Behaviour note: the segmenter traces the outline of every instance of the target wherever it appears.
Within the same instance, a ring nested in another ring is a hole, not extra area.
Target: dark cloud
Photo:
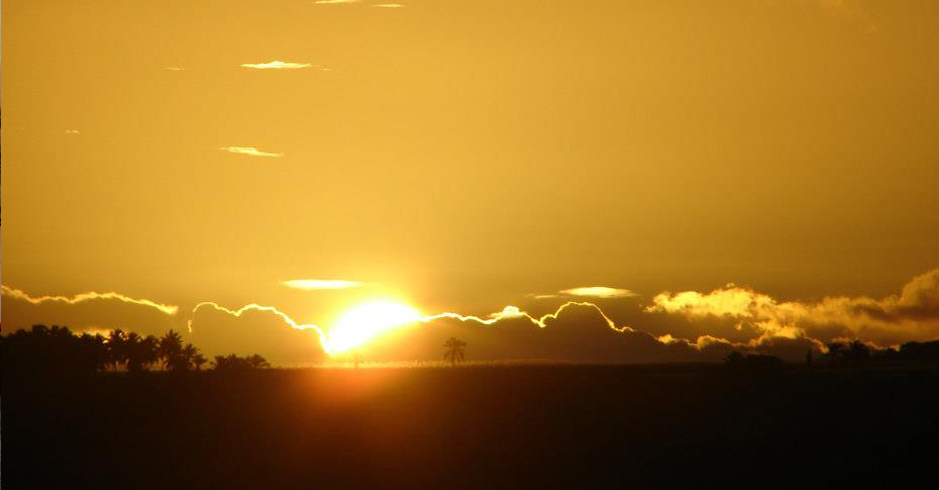
[[[273,363],[279,365],[301,365],[322,362],[326,356],[316,330],[312,328],[295,328],[284,320],[284,316],[272,310],[249,309],[237,316],[216,308],[199,308],[192,317],[190,338],[192,343],[198,347],[208,356],[235,354],[241,355],[260,354]]]
[[[115,293],[85,293],[70,297],[58,296],[31,296],[24,292],[4,285],[0,299],[2,303],[4,334],[39,324],[68,326],[74,330],[107,330],[118,328],[134,331],[143,334],[159,334],[178,326],[176,315],[177,307],[149,300],[133,298]]]

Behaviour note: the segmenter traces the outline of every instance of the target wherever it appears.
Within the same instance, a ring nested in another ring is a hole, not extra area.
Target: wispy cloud
[[[241,65],[241,67],[255,69],[298,69],[309,68],[313,65],[309,63],[297,63],[274,60],[266,63],[246,63]]]
[[[174,66],[168,66],[163,69],[170,71],[185,71],[185,69],[184,67]]]
[[[160,303],[147,299],[141,299],[133,298],[114,292],[99,293],[95,292],[91,292],[81,293],[71,297],[61,296],[44,296],[34,297],[23,291],[4,285],[0,285],[0,294],[28,302],[35,305],[51,302],[63,303],[72,305],[92,300],[97,300],[116,299],[123,302],[136,304],[154,308],[168,315],[175,315],[178,309],[176,305],[169,305]]]
[[[329,289],[344,289],[361,287],[370,285],[371,284],[362,282],[343,280],[330,280],[308,279],[302,279],[300,280],[291,280],[282,282],[283,285],[293,288],[310,290]]]
[[[80,134],[80,131],[76,129],[66,129],[65,132],[65,134]]]
[[[559,296],[556,294],[539,294],[531,293],[526,296],[528,297],[536,299],[549,299],[556,298]]]
[[[265,157],[281,157],[285,154],[281,153],[266,152],[261,151],[253,147],[228,146],[229,147],[220,147],[219,149],[230,153],[241,154],[252,156]]]
[[[376,4],[372,5],[372,7],[379,8],[402,8],[405,6],[404,5],[396,3],[384,3],[382,4]]]
[[[347,4],[356,3],[360,0],[317,0],[312,3],[321,5],[342,4]]]
[[[591,286],[589,287],[578,287],[559,291],[559,293],[567,295],[583,297],[608,298],[613,298],[634,297],[638,295],[629,290],[599,286]]]

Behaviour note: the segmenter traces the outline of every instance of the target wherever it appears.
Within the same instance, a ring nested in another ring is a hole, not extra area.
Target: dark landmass
[[[4,485],[10,488],[54,488],[85,486],[100,488],[303,488],[606,487],[717,484],[734,488],[755,486],[842,487],[855,486],[902,487],[934,473],[939,430],[939,369],[935,364],[890,363],[859,368],[809,368],[790,365],[749,372],[717,365],[603,366],[570,365],[467,366],[452,368],[257,370],[225,372],[150,372],[28,378],[3,374]]]

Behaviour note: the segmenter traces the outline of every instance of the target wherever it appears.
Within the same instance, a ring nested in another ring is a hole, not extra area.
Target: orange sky
[[[826,296],[882,299],[939,265],[939,96],[939,3],[922,0],[593,1],[589,2],[401,0],[402,8],[375,7],[379,2],[320,4],[310,1],[138,2],[29,0],[2,2],[3,209],[2,283],[33,297],[112,291],[181,308],[165,325],[184,326],[191,306],[209,300],[235,308],[251,303],[274,305],[301,323],[330,324],[344,308],[372,297],[394,297],[430,314],[447,311],[484,316],[512,303],[538,315],[553,312],[565,298],[533,298],[577,287],[602,286],[633,291],[633,296],[601,299],[619,322],[658,335],[735,335],[665,322],[666,310],[644,312],[662,291],[712,291],[732,282],[779,301],[815,305]],[[54,314],[4,293],[3,318],[15,328],[51,317],[78,327],[131,327],[142,319],[126,305]],[[280,283],[299,278],[363,283],[347,289],[294,289]],[[275,60],[294,65],[261,69]]]

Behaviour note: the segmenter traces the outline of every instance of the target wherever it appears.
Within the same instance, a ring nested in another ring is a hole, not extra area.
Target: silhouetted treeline
[[[103,337],[99,335],[74,335],[68,328],[56,326],[34,325],[31,330],[22,330],[2,337],[0,344],[0,364],[5,377],[14,374],[28,376],[36,376],[50,374],[64,374],[79,375],[88,374],[104,369],[109,362],[109,353]]]
[[[66,327],[35,325],[30,329],[18,331],[2,337],[0,344],[2,369],[5,374],[28,377],[39,376],[81,376],[103,371],[125,371],[137,373],[154,369],[176,372],[199,371],[208,361],[196,347],[189,343],[184,343],[182,336],[172,329],[160,338],[150,335],[145,337],[118,329],[109,332],[107,336],[74,333]],[[242,358],[232,356],[217,356],[213,365],[217,369],[228,370],[265,368],[270,366],[266,360],[258,355]]]
[[[821,357],[820,367],[833,368],[860,368],[870,365],[894,363],[939,363],[939,340],[924,342],[908,342],[897,348],[877,349],[859,340],[848,342],[831,342],[826,345],[827,350]],[[760,354],[745,354],[735,351],[724,358],[724,365],[730,373],[765,374],[781,372],[786,364],[778,357]],[[813,367],[813,356],[810,350],[806,356],[807,367]]]
[[[270,368],[270,364],[261,356],[257,354],[242,357],[232,354],[227,356],[216,356],[212,364],[214,369],[220,371],[241,371],[266,368]]]
[[[859,340],[855,340],[851,342],[831,342],[826,345],[828,352],[824,354],[823,359],[828,367],[863,367],[870,364],[891,363],[939,363],[939,340],[924,342],[911,341],[903,344],[898,348],[876,349]]]
[[[773,356],[758,354],[752,354],[744,355],[735,351],[724,358],[725,365],[732,373],[763,374],[769,374],[781,372],[784,367],[784,362],[781,358]]]
[[[899,350],[889,349],[883,354],[884,359],[891,360],[917,362],[939,362],[939,340],[924,342],[908,342],[901,345]]]

